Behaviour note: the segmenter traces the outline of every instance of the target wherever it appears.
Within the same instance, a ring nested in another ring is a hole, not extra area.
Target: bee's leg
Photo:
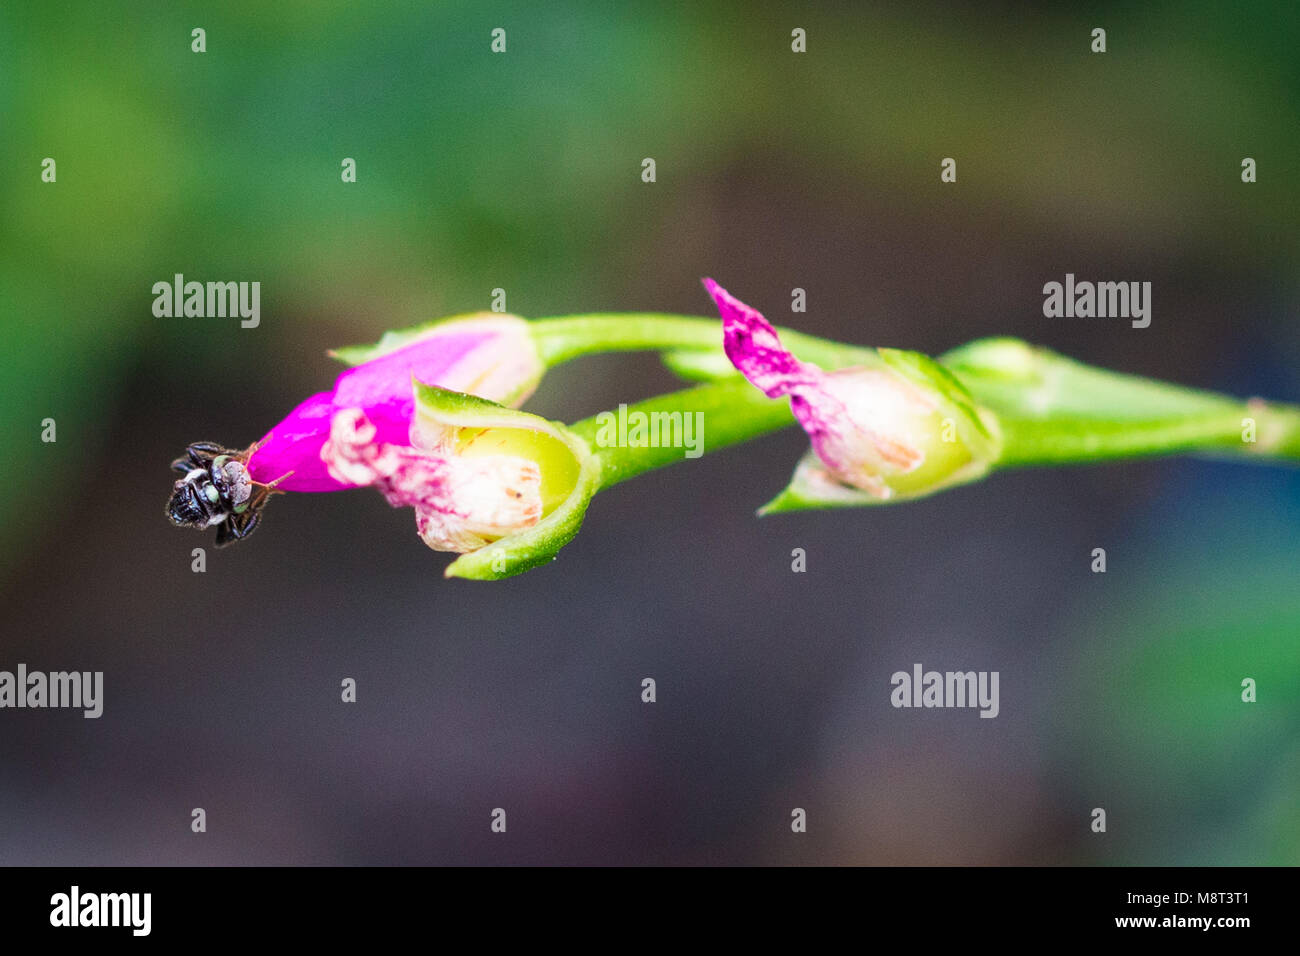
[[[226,521],[222,522],[218,529],[217,546],[221,547],[233,541],[240,540],[250,535],[260,521],[260,514],[256,512],[247,512],[239,515],[231,515]]]
[[[186,455],[173,461],[171,467],[176,471],[184,472],[207,465],[211,460],[221,454],[229,452],[224,447],[212,442],[195,442],[186,447]]]
[[[235,531],[232,523],[233,517],[220,523],[217,527],[217,532],[215,545],[218,549],[224,547],[232,541],[237,539],[239,536]]]
[[[216,443],[208,442],[191,443],[187,448],[187,458],[190,464],[190,468],[199,468],[208,466],[213,459],[221,454],[226,453],[226,449]],[[179,459],[174,464],[176,466],[187,459]]]

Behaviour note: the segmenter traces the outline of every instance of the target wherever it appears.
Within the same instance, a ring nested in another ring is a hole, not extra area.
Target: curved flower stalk
[[[812,448],[799,463],[789,486],[763,512],[903,502],[981,478],[997,468],[1189,453],[1300,463],[1300,407],[1235,398],[1097,369],[1009,338],[976,341],[933,360],[917,352],[847,345],[776,327],[711,280],[704,280],[723,321],[645,313],[579,315],[530,321],[494,313],[463,316],[385,334],[376,344],[339,349],[331,354],[350,365],[331,389],[306,399],[247,453],[227,453],[210,443],[196,443],[172,466],[185,473],[177,493],[203,513],[201,523],[182,508],[174,513],[196,528],[226,520],[226,497],[238,514],[235,490],[223,469],[244,461],[259,508],[269,490],[318,492],[373,486],[394,506],[414,508],[417,534],[432,548],[461,555],[445,569],[448,576],[497,580],[546,563],[577,533],[595,493],[647,471],[798,424],[808,433]],[[622,407],[617,414],[629,420],[700,423],[690,455],[674,442],[646,441],[641,431],[611,437],[612,411],[565,426],[516,409],[534,390],[547,367],[587,353],[651,350],[682,377],[705,383]],[[244,511],[239,535],[251,530],[250,511]]]

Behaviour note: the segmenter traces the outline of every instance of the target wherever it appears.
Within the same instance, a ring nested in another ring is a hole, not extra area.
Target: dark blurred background
[[[636,480],[597,497],[581,534],[551,566],[496,585],[442,579],[447,559],[418,542],[411,517],[369,492],[280,497],[254,539],[224,552],[163,520],[171,459],[198,438],[245,446],[340,371],[323,352],[441,315],[487,308],[498,286],[517,315],[636,309],[713,315],[698,278],[709,274],[777,321],[853,342],[941,351],[982,335],[1014,334],[1097,364],[1215,389],[1299,402],[1300,20],[1294,3],[1019,4],[652,4],[59,3],[22,1],[0,7],[0,311],[2,668],[104,670],[105,712],[98,721],[67,711],[0,711],[0,862],[11,864],[472,863],[1300,863],[1300,476],[1285,470],[1186,460],[1016,473],[899,508],[758,518],[752,512],[784,485],[807,440],[795,430]],[[529,409],[570,421],[674,386],[651,356],[588,359],[551,371]],[[891,709],[889,676],[913,665],[1001,672],[1001,715]],[[1153,282],[1153,323],[1043,318],[1041,287],[1064,276]],[[179,272],[196,279],[261,281],[262,322],[153,317],[151,285]],[[790,315],[791,288],[807,289],[808,313]],[[1258,680],[1259,703],[1240,703],[1241,678]],[[488,831],[492,808],[508,810],[508,834]],[[1091,808],[1107,809],[1108,833],[1089,832]],[[1108,53],[1089,52],[1091,28],[1106,28]],[[792,807],[808,810],[808,833],[790,832]],[[940,184],[939,160],[952,156],[959,181]],[[1092,548],[1107,549],[1108,573],[1090,573]],[[340,703],[342,678],[358,680],[358,702]],[[492,28],[507,29],[507,53],[489,52]],[[207,833],[190,832],[191,808],[207,810]],[[342,158],[357,159],[358,182],[340,182]],[[658,703],[640,703],[645,676],[658,681]],[[792,28],[807,30],[808,53],[791,53]],[[57,184],[39,181],[45,156],[57,159]],[[1245,156],[1258,161],[1258,183],[1240,182]],[[192,28],[206,29],[207,53],[190,52]],[[791,573],[794,547],[807,549],[807,574]],[[657,183],[640,181],[642,158],[657,160]],[[57,444],[40,442],[45,417],[57,420]],[[190,571],[196,546],[207,547],[207,573]]]

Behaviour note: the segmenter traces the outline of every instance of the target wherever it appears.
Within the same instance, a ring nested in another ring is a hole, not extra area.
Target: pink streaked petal
[[[882,462],[901,471],[909,471],[919,466],[926,458],[919,445],[922,436],[898,425],[918,415],[935,411],[935,405],[929,396],[886,371],[862,368],[848,368],[825,374],[818,384],[821,418],[831,426],[825,429],[836,446],[832,456],[847,448],[861,448],[861,438],[866,438]],[[877,426],[893,422],[893,431]],[[845,429],[835,427],[840,422],[847,423]]]
[[[732,296],[714,280],[705,277],[703,284],[717,305],[723,320],[724,348],[733,365],[753,384],[771,398],[789,394],[797,388],[815,381],[822,372],[817,366],[800,361],[782,346],[775,329],[759,312]]]
[[[802,362],[782,346],[777,332],[758,311],[737,300],[710,278],[702,281],[722,313],[725,351],[734,366],[753,384],[770,397],[789,396],[792,414],[809,436],[815,454],[838,480],[885,498],[890,492],[881,475],[911,471],[924,463],[925,453],[917,444],[919,436],[910,434],[908,424],[915,416],[934,410],[925,396],[890,373],[865,367],[842,369],[828,373],[811,363]]]
[[[507,533],[536,524],[542,515],[540,467],[534,462],[508,456],[486,456],[474,459],[457,459],[402,444],[383,443],[376,426],[361,408],[342,409],[332,417],[330,437],[320,452],[332,478],[349,486],[375,486],[393,507],[414,507],[419,535],[435,550],[464,552],[474,550]]]
[[[394,507],[422,505],[440,506],[446,497],[447,463],[445,459],[417,450],[403,443],[390,443],[379,440],[378,428],[361,408],[341,409],[332,416],[329,440],[321,447],[320,456],[332,477],[343,486],[375,486]]]
[[[801,388],[791,396],[792,412],[808,434],[815,453],[840,480],[882,497],[887,496],[881,473],[909,472],[924,463],[925,454],[915,443],[918,436],[907,434],[906,430],[892,432],[876,427],[876,423],[891,423],[895,429],[909,418],[912,410],[929,407],[922,396],[887,373],[871,369],[851,368],[823,374],[815,385]]]
[[[537,524],[542,518],[541,473],[538,463],[514,457],[500,455],[469,459],[450,459],[447,480],[448,498],[453,508],[416,506],[417,531],[426,544],[435,550],[463,552],[475,550],[507,534]]]

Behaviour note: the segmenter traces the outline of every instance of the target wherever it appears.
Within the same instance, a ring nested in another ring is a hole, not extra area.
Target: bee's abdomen
[[[198,494],[193,484],[185,483],[178,483],[168,504],[167,511],[168,518],[176,525],[206,524],[210,517],[209,509]]]

